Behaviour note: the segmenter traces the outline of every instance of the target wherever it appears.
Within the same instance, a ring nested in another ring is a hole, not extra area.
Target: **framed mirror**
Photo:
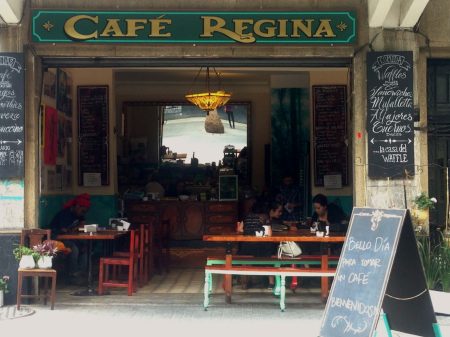
[[[162,166],[173,165],[179,169],[197,167],[219,166],[219,162],[223,164],[225,156],[225,148],[234,147],[236,159],[233,164],[234,173],[239,176],[239,184],[247,185],[251,183],[250,179],[251,147],[250,141],[251,137],[251,104],[247,102],[234,102],[207,114],[202,110],[187,102],[124,102],[122,120],[123,140],[122,155],[125,161],[135,169],[139,166],[144,166],[144,170],[148,171],[154,168],[158,169]],[[146,173],[137,175],[141,178],[145,177]],[[128,179],[136,174],[128,174]]]

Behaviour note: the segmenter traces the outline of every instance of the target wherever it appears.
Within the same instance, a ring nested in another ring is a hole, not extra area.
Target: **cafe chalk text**
[[[354,41],[356,33],[356,20],[351,12],[328,12],[323,14],[306,12],[290,13],[214,13],[202,12],[198,13],[184,12],[144,12],[140,13],[130,12],[84,12],[80,13],[63,11],[33,11],[32,37],[35,42],[168,42],[178,43],[189,42],[241,43],[245,44],[252,43],[350,43]]]

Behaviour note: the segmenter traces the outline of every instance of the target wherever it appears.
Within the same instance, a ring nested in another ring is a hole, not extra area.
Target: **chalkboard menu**
[[[417,250],[416,243],[409,214],[406,210],[362,208],[354,208],[347,236],[340,258],[336,274],[327,304],[321,327],[320,337],[372,337],[378,321],[381,307],[385,308],[384,299],[389,297],[400,296],[386,311],[388,320],[397,330],[423,336],[432,336],[433,332],[432,325],[436,321],[427,289]],[[399,285],[409,292],[400,292],[396,289]],[[402,310],[402,306],[410,306],[408,313]],[[415,289],[405,283],[416,283]]]
[[[388,177],[399,179],[405,177],[405,169],[409,175],[414,175],[414,106],[413,83],[413,52],[368,52],[367,57],[367,117],[369,177],[374,178]]]
[[[19,177],[24,177],[24,61],[23,54],[19,53],[0,53],[0,179]]]
[[[79,155],[79,185],[90,186],[109,185],[108,144],[109,113],[108,104],[108,86],[78,86],[78,107],[79,129],[78,135],[79,139],[78,153]]]
[[[342,181],[342,185],[348,185],[348,148],[346,143],[347,135],[347,97],[346,86],[342,85],[334,85],[332,86],[313,86],[314,135],[314,154],[315,186],[324,186],[324,176],[331,175],[336,175],[341,177]]]

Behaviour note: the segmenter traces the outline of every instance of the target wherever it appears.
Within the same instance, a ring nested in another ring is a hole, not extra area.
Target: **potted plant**
[[[427,223],[429,215],[429,209],[434,209],[437,202],[437,199],[433,197],[429,197],[423,192],[413,200],[415,207],[411,211],[413,221],[416,227],[416,231],[420,232]]]
[[[40,269],[48,269],[52,267],[52,260],[53,256],[55,256],[58,251],[58,250],[52,240],[47,240],[42,243],[34,246],[33,251],[38,254],[37,264]]]
[[[8,286],[9,276],[4,275],[0,280],[0,306],[1,308],[4,304],[4,294],[8,293]]]
[[[17,261],[19,261],[19,268],[24,269],[31,269],[35,268],[37,259],[38,259],[39,255],[38,253],[37,253],[32,249],[28,247],[21,245],[17,246],[19,247],[14,248],[13,253],[13,254]]]

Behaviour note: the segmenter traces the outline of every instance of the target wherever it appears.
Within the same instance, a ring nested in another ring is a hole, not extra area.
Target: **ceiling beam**
[[[6,24],[18,24],[21,20],[22,17],[24,4],[25,0],[0,0],[0,16]]]
[[[429,0],[403,0],[401,6],[400,27],[409,28],[414,27],[417,23],[424,10],[428,4]]]
[[[369,8],[369,27],[373,28],[382,26],[395,0],[369,0],[368,4]]]

